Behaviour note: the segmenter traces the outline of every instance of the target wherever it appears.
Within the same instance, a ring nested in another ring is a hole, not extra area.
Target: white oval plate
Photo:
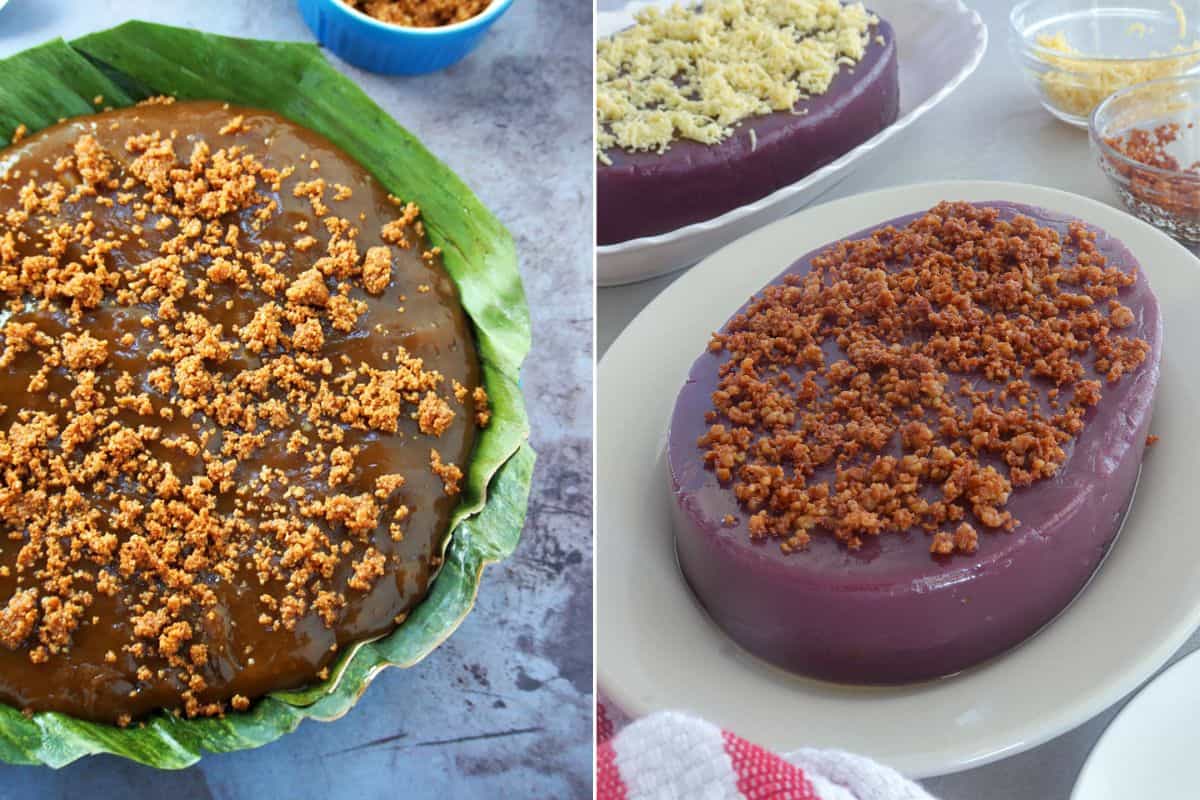
[[[900,113],[896,122],[849,152],[806,177],[759,200],[716,217],[663,234],[597,247],[597,282],[602,287],[643,280],[688,266],[724,245],[765,224],[781,218],[813,202],[839,182],[862,159],[950,95],[977,67],[987,47],[987,29],[977,13],[968,9],[958,0],[868,0],[867,6],[891,24],[896,33],[900,89]],[[667,6],[679,0],[639,0],[618,11],[596,13],[595,36],[609,35],[632,23],[634,10],[652,5]]]
[[[1109,726],[1089,756],[1077,779],[1070,800],[1129,800],[1133,798],[1152,798],[1156,800],[1191,800],[1198,795],[1194,773],[1189,769],[1196,757],[1196,726],[1200,716],[1200,651],[1181,660],[1156,678],[1134,697]]]
[[[1146,223],[1100,202],[1048,188],[999,182],[948,182],[895,188],[856,196],[813,208],[759,230],[707,258],[652,301],[613,344],[599,365],[597,421],[597,673],[600,692],[633,717],[664,709],[689,710],[779,753],[805,746],[838,747],[865,754],[917,778],[953,772],[1023,751],[1081,724],[1132,691],[1168,659],[1200,623],[1200,536],[1195,536],[1195,455],[1200,449],[1196,409],[1200,401],[1200,262],[1181,246]],[[773,668],[740,651],[700,611],[677,569],[669,520],[663,446],[674,397],[708,338],[742,303],[805,252],[877,224],[949,199],[1018,201],[1077,216],[1121,238],[1142,264],[1161,302],[1166,331],[1161,380],[1152,430],[1163,438],[1146,457],[1135,503],[1112,553],[1088,588],[1053,624],[1012,652],[950,679],[897,688],[857,688],[803,679]]]

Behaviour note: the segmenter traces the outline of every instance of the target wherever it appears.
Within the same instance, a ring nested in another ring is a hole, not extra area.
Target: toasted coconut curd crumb
[[[231,118],[218,132],[222,135],[230,135],[249,131],[250,127],[246,124],[244,115],[239,114]]]
[[[69,653],[82,629],[127,624],[129,640],[102,651],[105,665],[130,664],[138,682],[174,681],[183,716],[211,716],[251,706],[245,694],[218,703],[207,694],[224,640],[216,587],[246,580],[265,587],[251,617],[270,630],[294,630],[306,614],[333,629],[345,614],[347,591],[369,592],[387,572],[388,556],[372,545],[404,538],[401,526],[424,499],[403,497],[406,478],[372,448],[391,435],[445,437],[458,416],[449,401],[474,391],[476,416],[489,413],[482,387],[450,386],[447,378],[401,346],[361,364],[338,350],[376,326],[365,297],[388,291],[393,271],[391,247],[373,246],[360,258],[358,226],[326,208],[324,180],[290,181],[291,168],[272,168],[243,147],[192,141],[177,131],[122,129],[111,153],[99,133],[81,133],[39,180],[15,184],[0,236],[0,290],[13,318],[0,325],[0,367],[28,382],[28,403],[19,409],[0,405],[0,512],[11,531],[2,576],[15,576],[7,597],[0,597],[0,646],[28,654],[31,670]],[[305,198],[318,218],[305,249],[317,250],[295,267],[289,242],[268,241],[260,225],[281,215],[276,196]],[[464,473],[433,450],[423,480],[455,496]],[[421,246],[420,210],[409,202],[388,228],[396,244]],[[113,253],[133,236],[153,241],[154,256],[131,264]],[[211,318],[240,296],[261,292],[243,316]],[[246,117],[230,112],[221,135],[245,133]],[[129,615],[118,622],[101,616],[115,604]],[[334,200],[350,199],[350,188],[334,186]]]
[[[432,470],[443,480],[445,494],[452,496],[459,494],[459,482],[463,476],[461,470],[454,464],[443,463],[440,453],[436,450],[431,450],[430,461]]]
[[[348,584],[351,589],[362,591],[369,591],[377,578],[383,575],[386,557],[373,547],[368,549],[362,560],[354,564],[354,575],[349,579]]]
[[[939,531],[932,536],[930,547],[930,552],[939,555],[949,555],[953,553],[955,549],[954,538],[948,533]]]
[[[313,317],[298,325],[292,338],[293,347],[307,352],[319,352],[324,345],[324,336],[319,318]]]
[[[1136,164],[1102,153],[1105,167],[1121,175],[1128,181],[1129,192],[1137,200],[1151,208],[1160,209],[1183,220],[1193,221],[1200,216],[1200,191],[1195,180],[1200,173],[1200,162],[1181,163],[1172,151],[1187,151],[1191,143],[1178,141],[1184,129],[1176,121],[1153,127],[1131,127],[1116,136],[1105,138],[1104,142]],[[1185,127],[1190,130],[1194,128],[1195,122],[1189,122]]]
[[[466,21],[480,14],[490,5],[491,0],[343,0],[350,6],[382,22],[409,27],[439,27]]]
[[[322,217],[330,211],[323,201],[326,184],[325,179],[317,178],[313,180],[297,183],[293,190],[293,196],[298,197],[307,197],[312,206],[314,213]]]
[[[0,643],[10,649],[16,649],[21,645],[35,628],[39,616],[37,599],[38,591],[31,588],[13,594],[0,614]]]
[[[978,530],[1011,530],[1019,523],[1005,507],[1013,491],[1055,475],[1067,458],[1067,446],[1083,430],[1086,410],[1101,401],[1105,387],[1138,368],[1150,351],[1148,342],[1116,333],[1133,322],[1131,311],[1115,298],[1138,277],[1106,263],[1087,227],[1072,222],[1066,238],[1022,215],[1003,222],[995,209],[943,202],[902,229],[883,228],[862,239],[840,242],[812,259],[810,271],[767,288],[710,340],[709,351],[723,357],[706,433],[697,440],[705,462],[748,514],[751,538],[776,538],[785,552],[804,549],[819,529],[855,550],[867,538],[888,532],[925,530],[932,554],[974,553],[979,545]]]
[[[485,427],[489,424],[491,417],[491,412],[489,404],[489,399],[486,391],[481,385],[473,390],[472,397],[476,413],[475,416],[476,422],[479,427]]]
[[[434,392],[427,392],[421,400],[418,410],[418,420],[420,429],[423,433],[435,436],[441,436],[450,426],[455,418],[455,414],[446,401]]]
[[[387,474],[378,477],[376,480],[376,497],[380,499],[384,499],[393,492],[403,486],[405,482],[405,478],[401,475],[397,474]]]
[[[973,553],[977,550],[978,542],[978,535],[976,529],[967,522],[962,522],[955,531],[953,538],[954,549],[960,552],[969,554]]]
[[[420,211],[419,207],[413,203],[404,204],[402,216],[384,225],[381,230],[381,238],[385,241],[407,249],[410,245],[406,235],[409,228],[417,224]]]
[[[385,246],[377,246],[368,249],[365,256],[363,266],[363,279],[366,290],[372,294],[381,294],[391,282],[391,250]]]
[[[300,274],[294,282],[288,287],[286,294],[287,300],[293,303],[324,307],[329,304],[330,294],[323,275],[317,269],[310,269]]]
[[[108,346],[107,342],[95,338],[85,330],[81,335],[69,334],[64,335],[63,356],[67,366],[74,370],[95,368],[104,363],[108,357]]]

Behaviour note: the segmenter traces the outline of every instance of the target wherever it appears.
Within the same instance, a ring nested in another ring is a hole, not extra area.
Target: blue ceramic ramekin
[[[341,0],[298,0],[301,14],[321,44],[345,61],[369,71],[387,74],[420,74],[440,70],[460,60],[473,50],[489,27],[507,11],[513,0],[495,0],[479,15],[463,22],[441,27],[425,28],[407,27],[381,22],[352,8]]]

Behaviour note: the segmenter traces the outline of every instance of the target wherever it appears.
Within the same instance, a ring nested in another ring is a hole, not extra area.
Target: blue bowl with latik
[[[486,31],[508,10],[514,0],[491,0],[478,14],[463,21],[435,27],[417,27],[382,21],[362,12],[344,0],[298,0],[301,14],[321,44],[340,58],[360,68],[377,73],[403,75],[423,74],[443,69],[461,60],[477,47]]]

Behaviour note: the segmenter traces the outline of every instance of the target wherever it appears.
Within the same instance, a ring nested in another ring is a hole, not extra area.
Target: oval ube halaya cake
[[[843,5],[836,0],[711,0],[694,9],[643,10],[635,25],[597,43],[597,236],[601,245],[659,234],[714,217],[754,201],[799,180],[873,136],[897,119],[899,99],[896,47],[893,29],[858,3]]]
[[[746,649],[789,670],[836,682],[889,684],[952,674],[1013,647],[1051,620],[1086,585],[1116,536],[1133,493],[1148,433],[1159,369],[1162,328],[1157,302],[1130,251],[1095,227],[1033,207],[994,202],[942,204],[806,255],[743,307],[712,339],[678,397],[670,426],[668,452],[677,551],[683,574],[715,622]]]
[[[0,477],[0,700],[19,708],[124,724],[159,707],[196,717],[243,709],[265,692],[321,680],[341,647],[391,630],[425,594],[438,566],[478,426],[489,420],[472,331],[436,249],[427,247],[418,208],[389,196],[368,172],[322,138],[268,112],[162,99],[142,106],[69,120],[0,152]]]

